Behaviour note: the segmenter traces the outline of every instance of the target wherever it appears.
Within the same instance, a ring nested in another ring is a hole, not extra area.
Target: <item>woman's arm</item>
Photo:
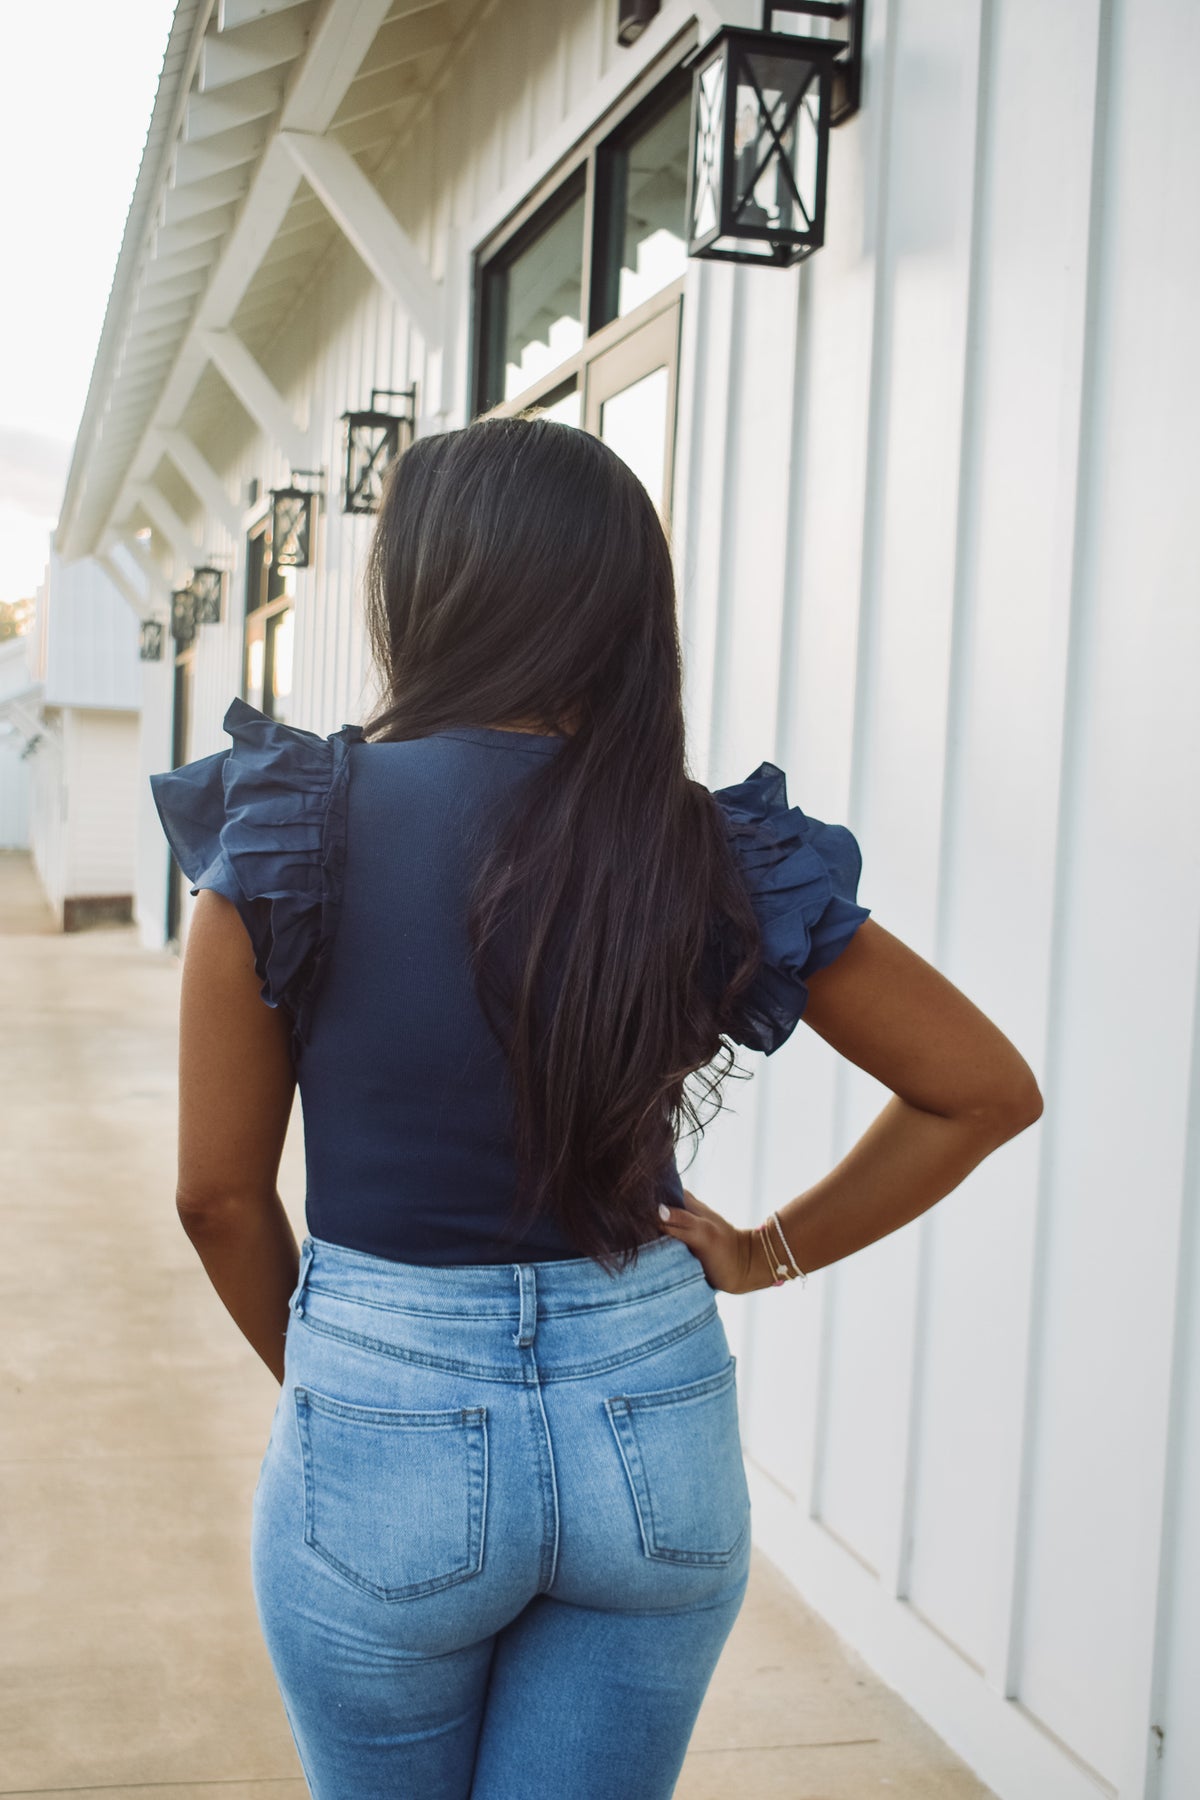
[[[776,1210],[799,1267],[808,1272],[840,1260],[911,1221],[960,1184],[987,1155],[1041,1117],[1042,1098],[1031,1069],[1005,1035],[941,973],[871,918],[864,921],[838,959],[812,975],[803,1020],[839,1052],[892,1090],[892,1098],[839,1164],[808,1190]],[[685,1241],[701,1261],[711,1284],[725,1292],[746,1292],[769,1285],[771,1276],[761,1249],[751,1231],[739,1231],[689,1193],[687,1209],[669,1209],[662,1230]]]
[[[180,1219],[224,1305],[257,1353],[282,1383],[289,1298],[298,1277],[299,1259],[295,1238],[277,1190],[278,1170],[296,1086],[289,1045],[290,1023],[284,1009],[268,1007],[261,996],[250,939],[234,905],[220,893],[205,888],[198,895],[187,937],[181,983],[179,1071],[179,1153],[176,1203]]]

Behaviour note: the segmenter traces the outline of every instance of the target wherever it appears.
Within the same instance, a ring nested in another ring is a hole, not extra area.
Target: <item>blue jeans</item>
[[[255,1496],[251,1560],[258,1614],[311,1794],[321,1800],[664,1800],[673,1793],[699,1707],[744,1596],[750,1559],[750,1502],[740,1449],[734,1361],[702,1266],[680,1241],[664,1237],[641,1249],[636,1266],[611,1276],[589,1259],[460,1268],[407,1265],[306,1238],[287,1334],[285,1378]]]

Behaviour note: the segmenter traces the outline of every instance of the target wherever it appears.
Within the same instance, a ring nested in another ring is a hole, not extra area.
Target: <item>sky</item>
[[[0,225],[4,247],[0,291],[0,603],[31,595],[41,581],[89,379],[155,95],[175,0],[118,0],[114,7],[95,0],[39,0],[33,5],[0,0],[5,52],[0,59]]]

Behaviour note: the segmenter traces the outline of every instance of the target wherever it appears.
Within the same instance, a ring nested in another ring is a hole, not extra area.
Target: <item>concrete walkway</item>
[[[174,1216],[177,961],[142,948],[128,925],[59,936],[24,855],[0,851],[0,1207],[3,1213],[0,1358],[0,1796],[71,1794],[75,1800],[301,1800],[306,1793],[254,1615],[247,1563],[250,1502],[277,1390],[223,1312]],[[988,1800],[986,1791],[935,1736],[803,1606],[760,1556],[746,1603],[707,1699],[676,1800],[865,1800]],[[304,1188],[298,1106],[281,1173],[282,1190],[298,1211]]]

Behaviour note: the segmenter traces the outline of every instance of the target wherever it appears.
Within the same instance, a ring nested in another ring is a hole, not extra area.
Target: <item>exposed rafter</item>
[[[154,616],[155,609],[148,596],[140,592],[110,550],[100,549],[94,559],[140,621]]]
[[[55,541],[66,557],[91,553],[116,522],[132,518],[163,451],[164,434],[178,430],[209,359],[293,463],[307,460],[302,432],[245,343],[228,335],[266,258],[283,265],[296,255],[279,240],[285,225],[308,250],[330,217],[433,348],[444,337],[443,298],[421,255],[354,157],[394,136],[448,60],[430,53],[453,44],[462,9],[438,0],[179,0],[173,41],[155,109],[165,128],[148,145],[138,183],[146,222],[136,265],[128,243],[121,252],[129,273],[119,308],[110,310]],[[272,316],[256,294],[251,299],[255,319]],[[185,41],[181,21],[190,6],[191,34]],[[301,202],[311,188],[312,209]]]
[[[333,138],[285,131],[279,138],[329,213],[382,286],[407,310],[429,345],[440,346],[443,330],[442,295],[418,250],[351,155]]]
[[[163,449],[206,508],[236,537],[241,532],[241,515],[214,470],[193,442],[178,429],[171,429],[162,434]]]
[[[241,26],[268,17],[277,16],[306,3],[306,0],[220,0],[218,14],[218,28],[222,32],[236,29]]]
[[[156,532],[160,532],[171,546],[180,565],[191,569],[203,562],[203,552],[173,508],[160,491],[149,482],[138,487],[135,498]]]
[[[201,348],[265,434],[275,442],[291,466],[303,467],[307,459],[306,438],[284,399],[241,341],[230,331],[202,333]]]
[[[296,8],[268,14],[236,27],[227,27],[207,38],[202,48],[198,73],[198,85],[201,93],[210,93],[236,82],[268,72],[293,62],[303,54],[308,33],[307,9]]]
[[[365,78],[385,69],[402,66],[448,43],[453,33],[448,11],[444,5],[422,9],[417,15],[391,19],[379,32],[362,63],[359,74]]]
[[[172,590],[171,582],[143,543],[136,537],[131,529],[119,528],[112,535],[112,541],[122,546],[129,554],[134,564],[145,579],[148,589],[158,594],[163,601],[169,602]]]

